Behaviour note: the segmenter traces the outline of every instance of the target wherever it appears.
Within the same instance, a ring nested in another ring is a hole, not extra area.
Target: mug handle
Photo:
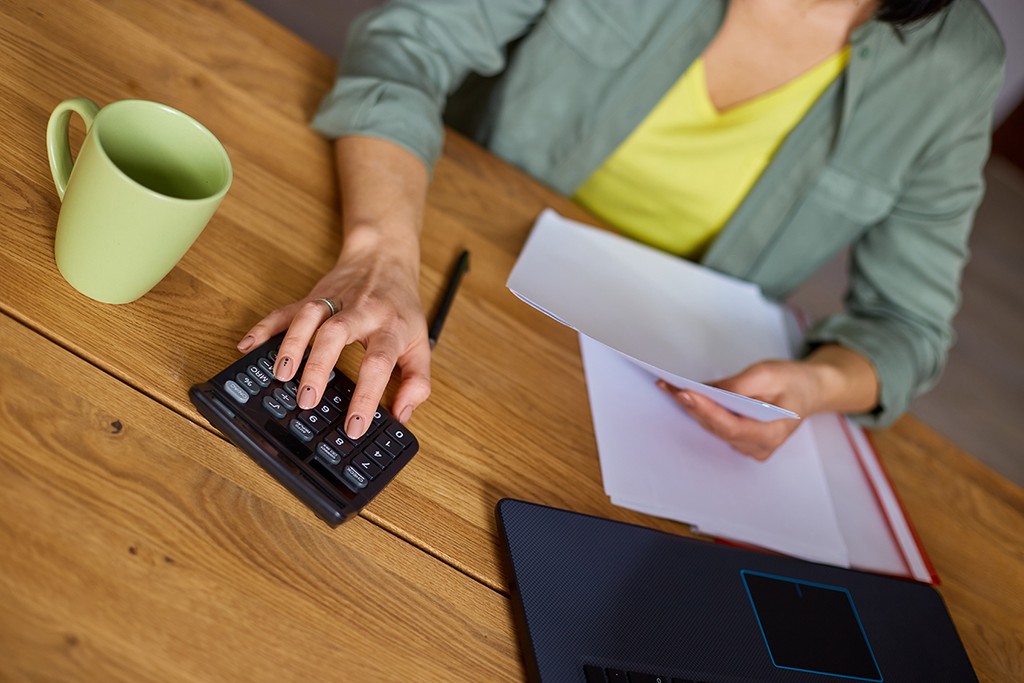
[[[84,120],[87,132],[91,127],[99,110],[98,105],[89,99],[80,97],[65,100],[58,104],[51,114],[47,126],[47,148],[50,167],[60,201],[64,198],[73,165],[68,137],[68,131],[71,113],[77,113]]]

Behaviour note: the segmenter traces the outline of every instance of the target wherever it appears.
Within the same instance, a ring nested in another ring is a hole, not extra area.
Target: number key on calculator
[[[283,334],[279,334],[232,364],[205,383],[194,385],[189,392],[191,400],[204,417],[331,526],[336,526],[361,509],[404,467],[418,450],[417,439],[387,411],[378,407],[367,433],[357,440],[350,439],[342,427],[354,386],[351,380],[338,371],[333,371],[321,401],[316,407],[304,411],[296,403],[297,381],[282,382],[274,378],[272,369]],[[301,377],[302,366],[294,377]]]

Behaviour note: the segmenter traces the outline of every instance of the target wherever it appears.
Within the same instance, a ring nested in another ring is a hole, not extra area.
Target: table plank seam
[[[365,509],[358,514],[371,523],[401,539],[413,546],[430,555],[437,560],[488,588],[505,597],[510,597],[510,593],[498,583],[491,580],[484,574],[476,571],[450,557],[438,549],[420,541],[404,532],[398,527],[389,523],[383,518],[378,516],[372,512]]]

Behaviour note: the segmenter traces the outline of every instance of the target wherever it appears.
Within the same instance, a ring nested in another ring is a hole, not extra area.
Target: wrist
[[[403,269],[418,279],[420,263],[420,248],[418,235],[413,230],[379,224],[362,223],[345,227],[341,251],[338,258],[338,263],[358,261],[371,262],[386,262],[389,266]]]
[[[817,348],[805,359],[812,376],[814,403],[813,412],[835,411],[850,413],[868,412],[878,405],[879,385],[876,372],[873,365],[868,359],[856,352],[835,344],[826,344]]]

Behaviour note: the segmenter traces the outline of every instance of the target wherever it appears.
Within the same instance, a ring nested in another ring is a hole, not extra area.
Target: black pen
[[[462,278],[469,269],[469,250],[463,250],[449,278],[444,294],[429,328],[428,337],[430,348],[433,349],[436,344]]]

